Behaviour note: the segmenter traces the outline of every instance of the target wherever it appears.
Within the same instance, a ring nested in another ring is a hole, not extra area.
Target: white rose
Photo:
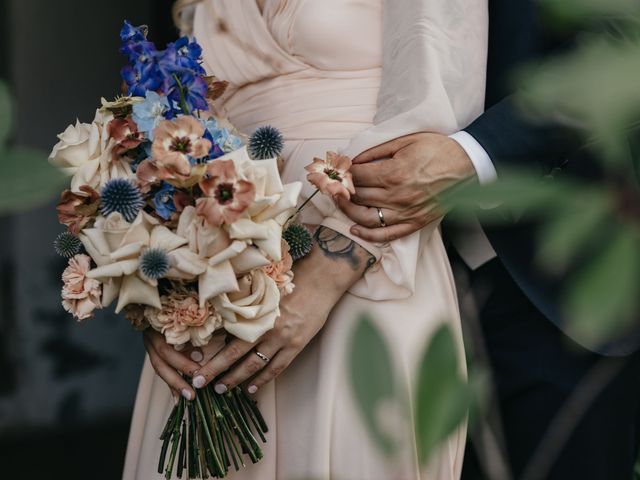
[[[106,182],[114,178],[132,178],[134,175],[128,162],[121,159],[114,161],[112,153],[115,143],[108,135],[108,125],[114,117],[110,112],[98,110],[91,124],[77,122],[75,126],[71,125],[62,133],[58,137],[60,141],[55,145],[49,157],[50,163],[65,173],[73,176],[71,183],[71,191],[78,192],[82,185],[88,185],[99,192]]]
[[[102,113],[98,111],[92,123],[88,124],[77,121],[75,125],[69,125],[65,131],[58,135],[59,141],[53,148],[49,158],[51,164],[72,174],[76,172],[78,168],[87,163],[88,161],[98,159],[106,147],[107,143],[107,135],[106,130],[108,122],[114,117],[108,113]]]
[[[280,314],[279,306],[280,300],[280,294],[277,284],[261,270],[256,270],[241,278],[238,282],[240,288],[238,292],[223,294],[213,300],[213,305],[222,317],[223,326],[227,332],[243,340],[253,343],[265,333],[273,328],[276,319]]]

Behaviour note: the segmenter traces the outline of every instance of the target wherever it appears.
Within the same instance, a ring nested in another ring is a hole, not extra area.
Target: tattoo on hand
[[[365,271],[375,263],[375,257],[352,240],[333,230],[324,226],[320,226],[315,233],[314,238],[319,248],[323,251],[324,255],[335,260],[344,260],[348,262],[353,270],[358,270],[361,266],[363,261],[366,261]]]

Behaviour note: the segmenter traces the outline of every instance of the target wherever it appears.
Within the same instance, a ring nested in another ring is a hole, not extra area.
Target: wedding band
[[[267,356],[256,350],[254,350],[254,353],[262,360],[266,363],[268,363],[270,362],[270,358]]]
[[[387,227],[384,216],[381,209],[376,207],[377,212],[381,227]]]

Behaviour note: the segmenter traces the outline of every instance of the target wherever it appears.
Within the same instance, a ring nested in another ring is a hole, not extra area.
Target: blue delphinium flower
[[[176,210],[173,198],[175,188],[171,185],[169,183],[163,182],[161,187],[153,197],[153,203],[158,215],[165,220],[168,220]]]
[[[133,105],[133,120],[137,125],[139,130],[142,131],[149,140],[153,141],[153,131],[164,118],[166,113],[170,110],[169,100],[165,97],[153,91],[147,91],[144,102]]]
[[[156,65],[148,66],[136,63],[137,64],[126,66],[121,70],[121,75],[128,87],[128,94],[134,96],[144,96],[147,90],[154,91],[158,89],[162,86],[162,78]]]
[[[130,64],[123,69],[121,73],[128,87],[128,94],[138,96],[145,96],[147,90],[163,94],[169,98],[169,111],[171,116],[180,111],[186,114],[198,110],[208,110],[208,104],[206,100],[208,86],[204,77],[205,71],[201,64],[201,57],[202,49],[195,41],[191,41],[188,37],[182,37],[174,43],[170,43],[165,50],[157,50],[154,44],[146,39],[147,27],[134,27],[126,21],[120,35],[122,43],[120,51],[127,56]]]
[[[207,138],[222,151],[223,154],[231,152],[242,147],[243,143],[241,138],[230,133],[228,129],[219,126],[218,122],[214,118],[210,118],[202,122],[205,127],[205,138]]]
[[[183,70],[174,74],[178,77],[169,88],[167,95],[170,100],[182,107],[182,97],[184,97],[184,102],[189,111],[184,114],[189,113],[195,110],[208,110],[208,104],[206,100],[206,96],[208,89],[206,81],[200,76],[198,76],[188,70]],[[180,86],[182,89],[182,96],[180,92]]]
[[[178,70],[190,70],[197,75],[206,75],[205,69],[201,66],[201,61],[202,47],[195,41],[190,41],[189,37],[184,36],[175,42],[167,45],[167,48],[163,54],[163,62],[169,65],[171,69]]]
[[[120,32],[120,38],[122,43],[134,42],[138,42],[146,40],[146,26],[137,27],[133,26],[126,19],[125,21],[123,27]]]

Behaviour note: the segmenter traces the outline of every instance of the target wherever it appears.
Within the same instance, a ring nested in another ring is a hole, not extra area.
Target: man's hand
[[[351,170],[356,190],[350,201],[338,199],[339,208],[356,223],[351,230],[353,234],[372,242],[388,242],[412,234],[445,214],[437,203],[439,194],[454,186],[476,178],[476,172],[472,163],[465,151],[456,141],[444,135],[429,133],[418,133],[398,138],[364,152],[355,158]],[[376,207],[381,209],[387,227],[382,227]]]

